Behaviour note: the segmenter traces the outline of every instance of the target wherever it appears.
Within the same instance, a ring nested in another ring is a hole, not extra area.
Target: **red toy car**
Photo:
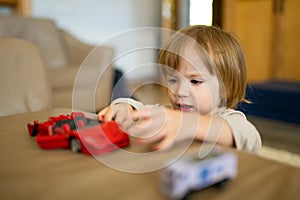
[[[86,117],[83,113],[79,112],[73,112],[69,115],[60,115],[56,117],[50,117],[46,122],[39,123],[36,119],[33,124],[28,124],[27,126],[30,136],[36,136],[36,140],[39,145],[42,149],[64,148],[68,148],[75,152],[81,152],[87,154],[97,155],[113,151],[114,150],[125,147],[129,145],[129,139],[128,135],[119,128],[116,122],[113,121],[104,123],[95,119],[90,118]]]

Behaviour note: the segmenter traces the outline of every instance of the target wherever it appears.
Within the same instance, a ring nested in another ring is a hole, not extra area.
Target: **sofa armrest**
[[[46,66],[38,48],[32,43],[24,40],[13,38],[0,38],[0,61],[1,65],[0,82],[0,87],[1,93],[0,116],[20,113],[38,111],[54,107],[53,106],[51,89],[47,79]]]

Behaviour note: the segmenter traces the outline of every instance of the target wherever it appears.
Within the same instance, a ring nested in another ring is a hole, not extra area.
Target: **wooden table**
[[[55,116],[61,113],[67,114],[71,111],[67,109],[56,109],[39,112],[0,117],[0,121],[1,125],[0,130],[1,137],[0,142],[0,199],[65,199],[126,199],[130,200],[135,199],[168,199],[161,192],[160,187],[159,170],[146,173],[127,173],[113,169],[103,164],[93,157],[82,154],[76,154],[64,149],[50,150],[45,151],[39,148],[33,137],[29,137],[27,130],[26,125],[37,119],[40,121],[47,120],[49,116]],[[222,200],[229,199],[293,199],[300,196],[300,169],[288,166],[269,160],[264,159],[255,155],[240,151],[232,150],[237,154],[239,161],[238,176],[233,180],[222,190],[212,187],[193,193],[191,199],[218,199]],[[124,158],[119,161],[123,163],[129,163],[133,166],[144,166],[155,162],[155,160],[130,159]],[[126,150],[131,151],[136,151],[134,144]],[[197,143],[190,148],[198,149],[201,144]],[[176,147],[170,150],[170,152],[176,152]],[[112,155],[116,156],[120,152],[116,151]]]

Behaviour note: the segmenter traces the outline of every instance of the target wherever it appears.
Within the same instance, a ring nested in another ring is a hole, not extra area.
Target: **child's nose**
[[[189,88],[187,83],[185,82],[187,81],[180,81],[177,88],[176,92],[176,96],[179,97],[187,97],[189,94]]]

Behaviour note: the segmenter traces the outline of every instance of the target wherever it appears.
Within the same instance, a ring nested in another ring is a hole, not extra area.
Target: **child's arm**
[[[138,137],[140,141],[148,142],[159,141],[154,147],[156,149],[160,149],[172,146],[175,142],[187,139],[194,139],[216,143],[227,146],[230,146],[249,151],[254,152],[258,151],[261,147],[261,139],[259,134],[255,127],[247,120],[243,113],[229,109],[229,113],[222,115],[201,115],[198,113],[187,113],[176,110],[168,109],[161,106],[145,106],[140,102],[133,100],[123,99],[122,101],[118,100],[98,113],[99,120],[109,121],[113,119],[118,122],[121,127],[127,131],[130,135]]]
[[[254,125],[249,121],[247,120],[246,116],[242,112],[230,109],[227,109],[227,111],[222,117],[226,120],[232,131],[234,139],[234,142],[237,149],[240,149],[253,152],[256,152],[261,148],[262,144],[260,135],[258,131]]]
[[[133,135],[133,134],[141,138],[140,141],[149,142],[160,141],[153,147],[156,149],[161,149],[172,146],[175,142],[189,139],[193,140],[194,139],[216,143],[228,146],[234,146],[233,133],[232,135],[231,129],[226,121],[221,117],[210,115],[199,115],[199,113],[187,113],[170,109],[166,109],[162,107],[154,106],[132,112],[131,116],[133,120],[143,119],[132,125],[127,131]]]

